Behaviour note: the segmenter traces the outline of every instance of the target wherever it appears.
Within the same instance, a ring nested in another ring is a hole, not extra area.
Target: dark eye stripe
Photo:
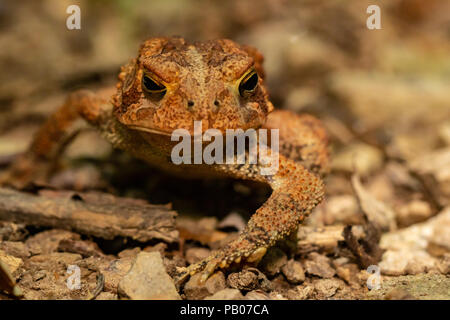
[[[250,76],[243,80],[242,81],[239,86],[239,92],[241,96],[245,96],[245,95],[254,91],[258,83],[258,76],[256,72],[255,72],[250,75]]]
[[[144,75],[143,78],[142,83],[144,88],[148,91],[152,93],[157,92],[161,92],[166,90],[166,87],[163,85],[157,83],[148,76]]]

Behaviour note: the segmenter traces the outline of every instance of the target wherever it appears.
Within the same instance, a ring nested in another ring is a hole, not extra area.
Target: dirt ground
[[[83,132],[69,147],[50,182],[50,188],[21,192],[0,188],[0,267],[9,270],[10,279],[0,278],[0,299],[14,299],[14,293],[22,292],[22,299],[422,299],[450,299],[450,16],[450,2],[445,0],[380,0],[382,30],[370,30],[366,28],[367,8],[374,1],[356,0],[233,0],[75,1],[80,6],[82,18],[81,30],[67,30],[66,9],[73,1],[59,0],[25,1],[1,1],[0,9],[0,174],[25,150],[39,126],[64,100],[68,93],[79,88],[98,89],[115,84],[120,66],[136,55],[140,42],[148,37],[178,35],[194,40],[226,38],[257,47],[264,55],[268,90],[275,107],[314,115],[322,120],[329,134],[332,158],[331,171],[326,180],[326,197],[294,235],[270,250],[258,265],[216,272],[203,286],[192,280],[175,287],[172,280],[176,267],[185,266],[200,260],[235,237],[251,215],[268,197],[270,190],[264,186],[229,180],[183,180],[165,175],[111,147],[94,131]],[[88,223],[70,223],[64,211],[81,207],[87,212],[102,210],[128,216],[129,212],[143,215],[158,213],[161,228],[145,232],[134,225],[128,229],[100,228],[95,217]],[[34,211],[26,209],[29,202],[39,204]],[[61,218],[57,224],[48,222],[55,217]],[[80,274],[79,287],[74,277]]]

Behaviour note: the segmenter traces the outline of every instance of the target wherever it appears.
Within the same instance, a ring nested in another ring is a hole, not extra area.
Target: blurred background
[[[61,104],[68,92],[81,88],[94,89],[115,84],[119,67],[136,55],[140,42],[148,37],[178,35],[193,40],[228,38],[257,47],[264,55],[269,92],[276,107],[314,114],[321,118],[329,130],[333,155],[333,171],[336,175],[330,175],[329,193],[347,193],[350,180],[342,178],[356,166],[361,175],[374,177],[384,170],[399,171],[399,165],[412,163],[433,175],[440,183],[448,182],[448,154],[424,163],[420,159],[438,150],[448,150],[450,142],[450,3],[445,0],[403,0],[375,1],[381,8],[381,30],[370,30],[366,28],[367,8],[374,1],[322,0],[241,0],[219,1],[195,0],[110,1],[102,0],[80,1],[51,0],[33,1],[1,1],[0,8],[0,155],[4,164],[27,146],[34,132],[47,116]],[[69,157],[85,156],[98,158],[110,152],[109,146],[88,134],[67,151]],[[67,30],[66,25],[66,7],[75,3],[81,7],[81,30]],[[434,194],[440,206],[447,204],[450,191],[446,184]],[[378,196],[389,202],[401,201],[387,188],[378,188]]]
[[[62,103],[69,92],[81,88],[97,89],[115,84],[120,66],[136,55],[140,43],[148,37],[178,35],[193,41],[220,38],[227,38],[257,47],[264,54],[268,88],[274,107],[313,114],[321,118],[329,133],[332,156],[332,170],[327,179],[327,200],[316,209],[306,224],[317,226],[362,223],[358,201],[350,177],[355,170],[359,173],[367,193],[385,206],[380,210],[386,221],[381,246],[388,251],[381,264],[383,274],[399,275],[425,272],[442,261],[440,272],[450,273],[450,211],[444,209],[450,202],[450,0],[230,0],[226,1],[196,0],[92,0],[88,1],[62,0],[0,0],[0,170],[4,169],[29,143],[38,127]],[[99,189],[161,203],[172,202],[177,212],[220,217],[237,211],[246,219],[267,197],[268,191],[237,182],[192,182],[174,183],[172,179],[156,173],[143,164],[115,151],[94,132],[85,132],[70,146],[65,157],[67,165],[51,182],[59,187],[82,190]],[[367,7],[373,3],[381,8],[381,30],[370,30],[366,27]],[[81,30],[68,30],[66,7],[75,3],[81,7]],[[434,246],[425,248],[422,241],[425,233]],[[422,223],[434,229],[410,229]],[[408,235],[395,231],[404,229]]]

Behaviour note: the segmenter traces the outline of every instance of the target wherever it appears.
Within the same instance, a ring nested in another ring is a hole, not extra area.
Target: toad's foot
[[[258,263],[266,253],[268,245],[254,243],[246,239],[239,239],[232,242],[224,248],[212,254],[204,260],[186,267],[177,269],[177,274],[175,279],[175,283],[179,284],[185,281],[189,277],[201,272],[200,283],[205,283],[210,276],[218,269],[226,270],[234,264]]]

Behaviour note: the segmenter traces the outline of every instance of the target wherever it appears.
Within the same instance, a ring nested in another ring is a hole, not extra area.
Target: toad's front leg
[[[297,227],[312,210],[324,198],[324,185],[319,176],[309,171],[300,164],[280,155],[279,160],[279,169],[274,175],[268,176],[257,175],[262,166],[256,165],[223,165],[223,170],[228,170],[235,175],[250,179],[265,180],[273,189],[272,195],[256,212],[250,219],[246,228],[242,231],[237,240],[232,242],[203,261],[185,268],[180,268],[177,281],[182,281],[188,276],[203,271],[201,281],[205,281],[217,268],[226,268],[233,263],[238,263],[242,261],[253,262],[259,261],[264,255],[267,249],[277,241],[284,238],[293,232]]]

